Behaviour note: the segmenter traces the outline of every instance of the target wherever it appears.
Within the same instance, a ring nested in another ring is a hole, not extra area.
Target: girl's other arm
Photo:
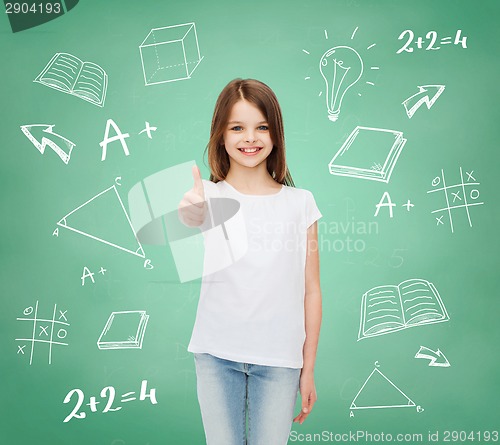
[[[322,312],[322,301],[320,283],[320,274],[318,244],[317,227],[317,222],[314,222],[307,230],[307,248],[305,272],[305,325],[306,337],[303,348],[303,366],[300,379],[300,390],[302,401],[302,409],[299,415],[295,417],[294,421],[302,424],[311,411],[317,397],[314,381],[314,368],[321,324]]]

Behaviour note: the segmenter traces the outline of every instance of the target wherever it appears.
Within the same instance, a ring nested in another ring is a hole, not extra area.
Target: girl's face
[[[250,167],[255,167],[263,162],[265,163],[266,159],[273,149],[273,143],[271,139],[267,121],[261,112],[256,106],[245,100],[240,100],[232,108],[223,136],[223,142],[230,159],[230,163],[235,162],[243,166]]]

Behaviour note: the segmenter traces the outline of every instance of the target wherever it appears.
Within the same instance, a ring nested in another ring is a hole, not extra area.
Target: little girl
[[[322,314],[317,241],[317,220],[322,216],[310,191],[295,188],[286,164],[284,136],[281,110],[274,92],[264,83],[250,79],[235,79],[224,88],[216,103],[208,146],[208,160],[211,173],[209,181],[202,180],[198,167],[193,167],[194,187],[184,195],[179,207],[179,217],[184,224],[206,230],[209,226],[211,207],[206,198],[221,197],[237,200],[244,224],[241,231],[246,237],[246,252],[229,266],[203,277],[196,319],[188,351],[194,353],[197,381],[197,390],[207,445],[283,445],[287,442],[293,420],[302,423],[310,413],[317,398],[314,381],[314,367]],[[302,399],[302,411],[293,419],[293,413],[299,388]]]

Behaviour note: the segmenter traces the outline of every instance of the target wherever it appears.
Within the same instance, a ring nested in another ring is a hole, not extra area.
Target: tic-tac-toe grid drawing
[[[450,225],[451,232],[454,233],[453,217],[464,213],[464,210],[471,228],[472,224],[471,214],[469,208],[475,206],[485,204],[479,199],[480,193],[477,187],[481,184],[475,178],[474,171],[465,171],[465,179],[463,172],[462,167],[459,168],[460,176],[460,182],[456,182],[452,185],[447,185],[444,170],[441,170],[441,175],[434,178],[432,182],[432,189],[426,193],[437,193],[441,196],[440,191],[444,196],[444,200],[442,200],[443,207],[435,210],[430,213],[436,214],[436,225],[445,225],[443,219],[447,214]]]
[[[19,341],[17,355],[30,355],[30,365],[32,365],[35,348],[46,348],[48,359],[48,364],[52,363],[52,355],[53,345],[64,346],[69,345],[64,340],[68,333],[67,329],[70,325],[67,319],[67,311],[63,311],[57,308],[57,304],[54,304],[52,318],[40,317],[38,309],[38,299],[35,306],[29,306],[23,310],[24,317],[18,317],[17,320],[22,322],[24,331],[27,334],[25,338],[17,338],[14,340]],[[28,350],[31,343],[31,351]]]

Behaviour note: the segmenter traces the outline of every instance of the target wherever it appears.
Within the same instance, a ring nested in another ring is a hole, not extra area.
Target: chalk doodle
[[[146,127],[142,130],[139,133],[139,135],[145,132],[146,132],[148,138],[151,139],[152,139],[152,137],[151,132],[157,130],[157,127],[150,126],[150,123],[146,121],[145,123]]]
[[[396,205],[396,204],[392,202],[389,192],[385,191],[381,198],[379,202],[376,206],[376,210],[374,216],[377,217],[381,208],[386,206],[389,210],[389,215],[391,219],[393,216],[393,209]]]
[[[39,124],[34,124],[30,125],[24,125],[20,127],[22,131],[25,135],[37,149],[42,154],[44,154],[45,148],[48,146],[58,155],[65,164],[68,164],[70,159],[71,153],[75,145],[74,143],[53,131],[55,125]]]
[[[77,398],[75,406],[72,411],[63,421],[63,423],[69,422],[72,418],[81,419],[86,418],[87,413],[84,411],[78,412],[81,408],[84,402],[85,398],[84,392],[80,389],[76,388],[69,391],[62,402],[66,404],[70,402],[74,394],[76,394]],[[106,404],[101,413],[103,413],[122,410],[122,406],[112,407],[116,396],[116,389],[112,386],[107,386],[101,390],[100,395],[101,398],[106,399]],[[156,397],[156,389],[152,388],[147,394],[147,380],[143,380],[141,383],[141,387],[139,396],[139,400],[143,401],[149,398],[152,405],[158,404]],[[125,403],[137,400],[135,396],[136,392],[127,392],[121,395],[120,403]],[[97,401],[97,397],[91,396],[86,406],[89,406],[90,412],[97,412],[97,405],[103,402]]]
[[[115,183],[112,186],[99,193],[64,216],[57,224],[59,226],[90,238],[123,251],[140,257],[145,258],[144,250],[138,239],[128,215],[118,192]],[[111,208],[116,210],[117,218],[119,218],[120,228],[125,232],[125,236],[116,241],[103,237],[118,237],[118,228],[113,226],[106,231],[105,235],[98,235],[90,233],[90,230],[80,227],[80,225],[90,224],[89,220],[96,221],[102,227],[93,230],[98,230],[102,231],[109,225],[107,212]],[[85,218],[77,218],[83,213],[85,213]],[[126,248],[124,245],[124,241],[129,243]],[[58,231],[53,233],[58,236]]]
[[[396,286],[392,285],[379,286],[371,289],[362,296],[360,326],[358,336],[358,341],[365,338],[386,334],[413,327],[428,324],[448,321],[449,317],[441,298],[435,286],[427,280],[419,279],[409,279]]]
[[[328,119],[334,123],[338,120],[345,95],[349,89],[359,82],[364,72],[364,63],[358,51],[350,46],[341,45],[330,48],[323,53],[319,60],[319,70],[325,84],[325,97],[328,114]],[[356,27],[351,36],[351,41],[355,37],[358,27]],[[367,47],[367,51],[377,45],[374,43]],[[379,66],[371,66],[370,70],[378,70]],[[303,49],[304,54],[310,55],[310,51]],[[367,81],[366,84],[374,86],[374,82]],[[325,29],[325,39],[328,40],[328,33]],[[308,80],[312,77],[308,76],[304,80]],[[319,94],[319,97],[323,94],[322,90]],[[357,94],[361,97],[361,92]]]
[[[139,47],[145,84],[147,86],[181,80],[190,79],[193,73],[200,63],[203,58],[200,54],[195,22],[152,29],[151,30]]]
[[[95,272],[93,272],[86,266],[84,266],[82,273],[81,279],[82,283],[82,286],[85,286],[86,280],[86,279],[90,279],[94,285],[95,283],[95,277],[94,279]],[[101,266],[99,271],[97,273],[104,275],[107,271],[107,269],[106,269]]]
[[[398,131],[376,128],[357,126],[351,133],[329,163],[329,170],[331,174],[336,175],[353,177],[384,182],[388,183],[396,163],[407,140],[403,137],[403,133]]]
[[[429,360],[428,366],[439,367],[449,367],[451,366],[449,362],[446,357],[439,348],[435,351],[423,346],[422,345],[417,353],[416,352],[415,358],[419,358]]]
[[[29,353],[30,357],[30,366],[32,364],[36,348],[47,346],[48,364],[52,364],[52,356],[53,346],[68,346],[65,340],[68,334],[67,328],[70,326],[67,319],[67,310],[63,311],[57,308],[57,304],[54,304],[53,312],[51,318],[41,317],[38,311],[38,299],[35,306],[26,307],[23,311],[23,317],[18,317],[17,320],[22,322],[24,326],[30,327],[31,337],[18,338],[14,339],[22,344],[18,345],[17,354],[21,356],[28,353],[25,349],[27,345],[31,343],[31,349]]]
[[[445,88],[445,85],[425,85],[423,86],[418,86],[419,91],[407,99],[402,103],[406,111],[408,117],[411,119],[417,110],[425,103],[428,109],[430,109],[441,95]]]
[[[480,193],[477,188],[480,184],[473,175],[474,171],[466,172],[467,178],[465,182],[462,167],[459,168],[460,176],[460,182],[452,185],[446,185],[444,170],[441,170],[441,176],[436,176],[432,181],[432,189],[426,192],[429,194],[438,192],[442,192],[445,198],[443,202],[444,207],[438,209],[431,212],[433,214],[438,214],[439,216],[435,217],[437,226],[444,225],[443,217],[447,214],[452,234],[454,230],[453,216],[461,209],[465,209],[468,221],[470,227],[472,227],[472,222],[469,208],[485,204],[479,200]]]
[[[358,52],[352,48],[347,46],[337,46],[326,51],[321,58],[319,64],[319,68],[326,85],[325,90],[325,96],[329,119],[334,122],[338,120],[342,103],[344,96],[349,89],[358,82],[363,73],[363,62]]]
[[[106,160],[108,144],[119,141],[122,147],[125,156],[129,156],[130,154],[126,139],[130,137],[130,132],[123,133],[120,128],[112,118],[107,119],[103,139],[99,144],[102,149],[101,161]],[[149,139],[153,139],[152,132],[157,131],[157,127],[151,126],[149,122],[145,121],[145,128],[138,133],[138,135],[145,133]],[[114,136],[110,136],[110,131],[112,128],[114,132]]]
[[[379,409],[382,408],[409,408],[416,407],[417,412],[425,411],[422,407],[418,406],[397,386],[380,371],[378,361],[374,368],[356,395],[350,406],[350,417],[354,417],[353,410]]]
[[[101,349],[141,349],[146,328],[149,318],[145,311],[119,311],[117,312],[112,312],[108,319],[106,324],[97,342],[98,348]]]
[[[114,121],[113,119],[108,119],[106,123],[105,133],[103,140],[98,144],[102,147],[102,152],[101,161],[104,161],[106,159],[107,149],[108,144],[116,141],[120,141],[123,150],[125,154],[125,156],[129,156],[129,150],[125,139],[130,137],[129,133],[122,133],[120,129]],[[114,129],[115,135],[111,137],[109,135],[111,127]]]
[[[411,53],[415,50],[410,44],[415,43],[418,49],[422,49],[426,41],[420,36],[414,41],[415,36],[413,31],[409,29],[402,32],[398,38],[398,40],[403,40],[407,33],[407,42],[395,53],[398,54],[405,52]],[[425,50],[438,50],[442,47],[438,46],[434,46],[437,40],[438,34],[436,31],[428,31],[425,37],[430,40]],[[462,30],[458,29],[456,33],[453,43],[455,45],[461,44],[462,48],[467,48],[467,37],[461,37]],[[440,45],[447,45],[452,43],[452,37],[445,37],[440,40]]]
[[[89,62],[84,62],[77,57],[67,53],[56,53],[34,81],[67,94],[73,95],[100,107],[104,107],[108,81],[108,77],[105,71],[99,65]]]
[[[384,207],[389,209],[389,217],[393,219],[393,207],[397,207],[396,203],[392,201],[391,197],[388,191],[385,191],[380,199],[378,204],[375,205],[376,209],[374,216],[376,217],[379,215],[380,209]],[[407,212],[410,212],[415,205],[408,198],[406,204],[402,204],[401,206],[406,208]]]

